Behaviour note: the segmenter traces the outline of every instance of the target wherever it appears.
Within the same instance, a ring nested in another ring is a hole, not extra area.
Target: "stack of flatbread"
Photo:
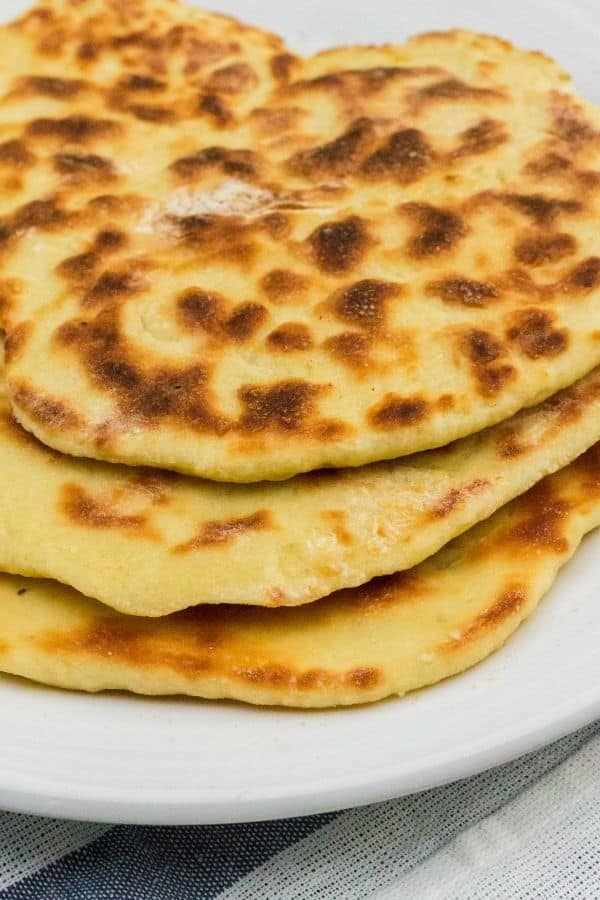
[[[308,707],[360,703],[410,691],[466,669],[499,647],[536,606],[584,535],[600,518],[600,114],[575,94],[568,75],[545,55],[518,50],[500,39],[462,31],[422,34],[401,45],[348,47],[301,59],[274,35],[168,0],[46,0],[0,31],[0,314],[5,344],[0,423],[0,597],[0,670],[45,683],[90,691],[110,688]]]

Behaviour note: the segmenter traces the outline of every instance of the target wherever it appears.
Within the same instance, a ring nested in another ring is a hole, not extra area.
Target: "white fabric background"
[[[596,900],[600,894],[600,724],[566,738],[540,752],[465,781],[387,803],[349,811],[325,827],[277,855],[221,895],[222,900],[262,900],[273,897],[284,900],[365,900],[558,900]]]
[[[87,844],[107,831],[111,826],[99,824],[62,821],[8,813],[0,813],[0,891],[51,864],[65,855]]]

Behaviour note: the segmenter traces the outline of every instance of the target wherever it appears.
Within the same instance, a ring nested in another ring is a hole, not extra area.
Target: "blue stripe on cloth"
[[[278,852],[307,836],[340,815],[333,813],[318,816],[236,825],[171,827],[116,826],[100,838],[0,893],[1,900],[127,900],[210,900]]]

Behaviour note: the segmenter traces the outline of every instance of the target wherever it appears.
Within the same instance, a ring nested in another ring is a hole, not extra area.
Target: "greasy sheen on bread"
[[[301,59],[272,35],[168,1],[48,0],[0,32],[0,177],[1,314],[7,337],[7,377],[13,411],[20,422],[48,445],[70,454],[163,468],[234,483],[279,478],[325,466],[354,466],[439,446],[503,420],[575,381],[600,362],[600,114],[575,94],[567,74],[544,55],[517,50],[505,41],[464,31],[420,35],[399,46],[341,48]]]

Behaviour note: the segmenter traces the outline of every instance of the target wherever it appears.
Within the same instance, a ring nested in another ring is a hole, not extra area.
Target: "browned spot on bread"
[[[170,471],[141,466],[135,468],[135,474],[128,480],[124,489],[126,493],[130,493],[136,496],[141,496],[149,499],[152,505],[166,505],[171,497],[171,483],[175,483],[179,477],[176,473]]]
[[[478,365],[485,365],[495,360],[502,355],[504,351],[501,343],[492,335],[480,329],[471,329],[464,336],[462,346],[463,350],[472,362]]]
[[[341,362],[353,368],[363,368],[369,364],[368,352],[371,346],[371,338],[364,334],[357,332],[344,332],[326,339],[323,345],[328,352]]]
[[[262,225],[269,235],[275,240],[282,239],[288,236],[291,230],[289,218],[281,212],[273,212],[264,216],[259,220],[259,224]]]
[[[555,356],[567,349],[569,339],[568,329],[555,329],[553,325],[555,320],[555,315],[544,310],[533,308],[517,311],[512,317],[513,325],[507,329],[507,337],[516,343],[523,354],[531,359],[537,359],[541,357]]]
[[[527,600],[527,589],[525,585],[517,584],[510,584],[503,591],[495,602],[486,610],[460,629],[458,629],[459,636],[453,636],[435,649],[439,652],[450,652],[461,648],[469,642],[477,638],[485,631],[499,626],[507,619],[519,613]]]
[[[141,210],[144,206],[144,202],[139,196],[132,194],[117,195],[113,194],[101,194],[90,199],[87,205],[89,210],[95,214],[104,215],[111,214],[127,213],[137,209]]]
[[[570,509],[569,503],[564,499],[554,496],[547,482],[542,481],[533,487],[523,498],[527,512],[523,519],[515,526],[510,529],[507,535],[509,542],[520,544],[533,549],[544,548],[560,553],[566,552],[569,547],[569,543],[563,532],[563,526]]]
[[[82,421],[75,411],[68,406],[64,401],[30,388],[25,382],[9,382],[9,390],[15,404],[23,410],[32,419],[51,429],[59,430],[66,428],[76,428],[81,427]]]
[[[252,120],[256,122],[263,133],[277,133],[291,129],[306,112],[298,107],[283,107],[279,108],[267,107],[260,107],[253,110],[251,114]]]
[[[320,688],[326,686],[331,680],[331,675],[326,670],[320,669],[311,669],[298,675],[296,683],[299,690],[311,690]]]
[[[32,329],[32,323],[27,321],[19,323],[14,329],[7,334],[4,344],[4,359],[5,363],[11,363],[16,361],[24,349]]]
[[[107,228],[99,231],[96,236],[94,242],[94,248],[100,253],[109,253],[120,249],[127,244],[127,235],[123,232],[113,228]]]
[[[413,602],[422,589],[415,569],[409,569],[389,575],[376,577],[367,583],[341,593],[345,603],[350,604],[362,612],[372,612],[386,606],[394,606],[402,602],[405,598]],[[386,536],[387,532],[378,529],[379,536]],[[324,600],[316,601],[320,604],[326,603],[328,598],[324,598]]]
[[[225,304],[224,298],[219,294],[192,288],[184,292],[177,300],[177,307],[179,320],[186,328],[191,329],[201,328],[209,333],[216,333],[219,328],[219,324],[222,317]]]
[[[210,430],[220,434],[227,430],[229,422],[212,411],[207,393],[207,369],[199,364],[180,369],[163,367],[142,370],[136,362],[135,355],[122,337],[119,325],[118,304],[105,306],[92,320],[77,319],[66,322],[55,331],[54,339],[64,346],[70,347],[82,358],[92,382],[104,390],[109,391],[127,420],[153,422],[161,418],[183,421],[189,427],[202,431]]]
[[[278,53],[271,57],[269,65],[271,72],[276,80],[282,82],[286,82],[291,79],[294,69],[299,61],[297,57],[287,51],[283,53]]]
[[[457,506],[461,505],[469,498],[481,492],[490,485],[489,479],[483,478],[477,478],[465,484],[459,488],[451,489],[434,508],[430,510],[430,515],[434,518],[444,518],[453,512]]]
[[[206,399],[205,386],[207,380],[206,371],[202,366],[192,366],[187,369],[157,370],[145,377],[130,364],[117,358],[110,359],[105,363],[98,362],[93,369],[94,378],[102,387],[112,389],[117,395],[120,407],[127,415],[149,421],[165,418],[182,421],[200,431],[225,432],[229,422],[213,413]]]
[[[270,346],[278,351],[287,352],[303,351],[309,349],[313,346],[313,341],[310,330],[304,323],[298,322],[287,322],[274,329],[267,337],[267,341]]]
[[[544,283],[538,283],[531,277],[530,273],[523,269],[515,268],[504,273],[500,280],[502,287],[506,292],[510,291],[540,300],[551,300],[554,296],[556,285]]]
[[[34,200],[19,207],[12,213],[11,224],[14,229],[19,230],[30,228],[38,228],[44,230],[50,230],[65,225],[69,219],[68,214],[61,209],[54,200]]]
[[[50,632],[38,639],[39,645],[54,651],[59,648],[71,654],[84,654],[118,659],[137,664],[147,664],[150,648],[144,648],[143,634],[139,625],[128,621],[123,617],[119,618],[108,615],[94,620],[88,625],[78,631],[66,632]]]
[[[272,518],[267,510],[260,510],[255,513],[242,517],[234,518],[227,520],[214,520],[203,523],[198,533],[188,541],[173,547],[173,553],[184,553],[199,549],[203,547],[218,544],[226,544],[243,534],[252,531],[267,529],[273,527]]]
[[[254,87],[258,82],[258,76],[251,66],[247,63],[234,63],[213,71],[205,85],[205,88],[208,92],[217,94],[222,93],[233,94],[248,90]]]
[[[64,28],[59,27],[43,34],[36,46],[40,54],[55,57],[61,55],[65,44],[68,38],[68,31]]]
[[[347,69],[325,74],[308,79],[303,79],[293,82],[289,87],[290,91],[298,93],[305,91],[324,90],[341,94],[350,98],[380,91],[393,81],[430,74],[439,74],[442,70],[434,66],[378,66],[361,69]]]
[[[117,173],[114,165],[110,159],[94,154],[81,154],[62,152],[54,155],[53,160],[53,165],[56,171],[78,181],[99,182],[115,179]]]
[[[547,177],[565,173],[572,169],[572,161],[565,157],[555,152],[548,152],[526,164],[524,171],[529,174],[541,177]]]
[[[507,427],[499,435],[497,441],[497,452],[500,457],[506,459],[513,459],[525,452],[527,448],[519,441],[517,428]]]
[[[206,258],[217,258],[222,262],[227,261],[240,266],[246,271],[252,263],[257,251],[257,245],[252,239],[255,234],[266,228],[272,234],[266,221],[246,222],[241,218],[212,215],[189,215],[185,216],[169,216],[168,221],[183,244],[193,249],[196,254],[201,254]]]
[[[334,440],[348,436],[352,432],[346,423],[339,419],[334,419],[330,418],[321,420],[316,422],[313,427],[309,429],[311,436],[315,436],[318,440],[327,441]]]
[[[584,486],[585,490],[594,494],[600,493],[600,443],[596,443],[576,460],[574,465],[578,472],[583,474],[584,478]]]
[[[197,33],[192,36],[188,33],[183,43],[173,40],[171,44],[173,49],[181,48],[187,51],[187,60],[183,70],[185,75],[193,75],[208,65],[216,62],[229,55],[240,51],[240,44],[236,41],[223,42],[199,37]],[[171,31],[172,39],[177,35],[183,36],[177,25]]]
[[[209,115],[215,120],[218,125],[225,126],[229,124],[233,119],[233,113],[223,98],[216,94],[205,94],[199,99],[198,110],[201,113],[205,113]]]
[[[271,429],[282,431],[295,431],[303,429],[314,413],[314,400],[323,390],[325,386],[291,379],[268,386],[258,385],[247,385],[241,388],[238,393],[245,409],[240,421],[241,428],[250,432]]]
[[[573,292],[574,293],[585,292],[593,290],[600,286],[600,257],[590,257],[575,266],[559,284],[560,289],[567,293]]]
[[[76,283],[86,284],[94,275],[99,261],[98,255],[92,251],[88,251],[68,258],[64,260],[57,266],[56,270],[58,274]]]
[[[426,295],[438,297],[448,303],[462,305],[468,307],[484,307],[501,296],[501,291],[496,285],[463,277],[448,277],[441,280],[429,282],[426,286]]]
[[[436,403],[437,408],[443,411],[447,411],[453,409],[455,405],[455,399],[453,395],[447,393],[439,396]]]
[[[260,304],[251,302],[239,304],[227,315],[225,311],[225,300],[221,295],[204,291],[200,289],[190,288],[177,299],[177,309],[179,321],[188,329],[200,329],[215,336],[220,335],[239,341],[248,339],[266,319],[268,315],[266,308]]]
[[[131,104],[127,106],[127,111],[129,112],[139,120],[159,124],[168,124],[174,122],[176,118],[174,111],[171,109],[163,106],[147,104]]]
[[[581,108],[569,95],[551,91],[551,110],[553,122],[553,133],[561,140],[573,145],[577,145],[597,137],[599,133],[594,128],[590,122],[585,119]]]
[[[45,76],[39,76],[29,75],[19,79],[17,85],[17,91],[25,93],[36,94],[49,97],[60,100],[66,99],[70,99],[80,93],[87,87],[87,83],[83,80],[79,79]]]
[[[317,690],[327,685],[338,685],[367,692],[381,681],[381,671],[375,667],[366,665],[339,672],[322,669],[295,670],[286,665],[254,660],[250,655],[241,665],[230,658],[227,644],[230,607],[213,608],[201,606],[168,617],[168,633],[150,629],[143,620],[107,614],[96,618],[84,627],[67,631],[47,631],[36,639],[37,645],[53,653],[59,651],[68,658],[87,657],[104,658],[133,666],[136,670],[168,668],[191,680],[202,674],[212,672],[270,690],[279,689],[285,693],[295,688],[304,691]],[[245,610],[245,617],[255,622],[261,611]],[[225,644],[225,654],[220,654],[221,644]]]
[[[367,689],[375,686],[379,681],[381,677],[381,671],[375,667],[361,667],[348,671],[343,678],[343,682],[350,685],[355,688],[362,689]]]
[[[414,112],[418,112],[425,106],[436,102],[473,100],[477,101],[502,100],[506,99],[506,95],[502,90],[490,88],[482,88],[470,85],[461,80],[454,78],[447,78],[414,90],[411,96],[411,105]]]
[[[425,175],[435,158],[435,154],[422,132],[414,128],[409,128],[398,131],[391,135],[386,144],[366,159],[361,168],[362,174],[371,179],[391,178],[400,184],[409,184],[416,181]]]
[[[7,279],[0,279],[0,337],[2,336],[5,325],[17,299],[20,293],[22,285],[19,279]],[[3,229],[0,224],[0,236]]]
[[[484,396],[492,396],[498,393],[515,374],[515,370],[511,365],[502,363],[497,360],[504,354],[504,347],[498,339],[486,331],[479,329],[470,329],[463,334],[460,340],[460,349],[467,357],[471,364],[471,370],[477,382],[479,391]]]
[[[402,286],[394,283],[371,279],[364,279],[336,292],[330,301],[332,309],[337,318],[346,323],[368,329],[376,329],[384,323],[386,316],[385,304],[390,298],[398,296],[402,290]]]
[[[407,249],[410,255],[417,258],[423,258],[451,250],[467,232],[467,227],[461,218],[453,212],[424,203],[412,202],[400,205],[400,209],[417,222],[418,229],[408,242]]]
[[[100,46],[96,41],[86,40],[80,43],[75,54],[77,59],[84,63],[89,62],[96,59],[100,52]]]
[[[68,483],[63,486],[61,494],[60,509],[74,523],[88,527],[100,529],[139,529],[145,525],[146,517],[142,515],[124,515],[118,512],[110,502],[98,500],[91,496],[84,488],[74,483]]]
[[[246,667],[234,667],[234,674],[238,677],[253,684],[263,684],[271,686],[279,686],[283,688],[287,687],[295,680],[296,676],[288,667],[281,665],[269,664]]]
[[[119,80],[118,87],[126,91],[141,92],[159,92],[165,89],[166,85],[165,81],[146,74],[134,73],[133,74],[125,76]]]
[[[341,176],[354,172],[363,156],[372,144],[376,134],[376,130],[373,123],[367,118],[361,118],[352,123],[343,134],[331,141],[311,149],[298,152],[288,161],[288,165],[292,171],[310,177]]]
[[[13,174],[4,178],[1,182],[2,186],[7,193],[9,192],[16,193],[22,190],[24,185],[23,177],[21,175]]]
[[[485,153],[508,141],[508,135],[502,123],[490,118],[484,118],[479,122],[463,131],[459,136],[459,144],[450,154],[450,159],[460,159],[466,157]]]
[[[268,317],[268,313],[265,307],[257,303],[249,302],[241,304],[234,309],[231,314],[224,323],[223,327],[227,335],[234,340],[238,341],[242,341],[250,338],[265,321]]]
[[[370,409],[368,415],[369,421],[376,427],[389,429],[417,424],[427,417],[430,411],[430,404],[422,398],[416,397],[403,397],[397,394],[387,393],[383,401]]]
[[[4,142],[0,144],[0,164],[20,169],[28,167],[34,164],[36,160],[36,156],[29,150],[25,142],[17,139],[13,139]]]
[[[372,242],[368,232],[366,220],[354,215],[341,220],[329,222],[317,227],[309,236],[307,240],[314,259],[317,265],[322,271],[334,274],[348,271],[355,267],[363,258]]]
[[[139,271],[125,269],[121,271],[112,271],[108,270],[102,273],[83,299],[84,306],[91,307],[133,295],[141,291],[146,284]]]
[[[186,180],[195,178],[208,168],[215,168],[227,175],[239,177],[251,178],[256,176],[259,165],[259,156],[252,151],[244,149],[233,149],[216,146],[212,146],[181,158],[172,163],[169,168],[179,177]]]
[[[477,373],[478,384],[480,392],[485,396],[493,396],[501,391],[507,383],[515,377],[515,371],[514,367],[508,364],[499,364],[497,365],[482,366]]]
[[[525,265],[538,266],[557,261],[576,252],[576,240],[569,234],[564,233],[552,234],[541,233],[526,236],[519,239],[515,245],[514,252],[516,259]]]
[[[285,269],[273,269],[262,277],[260,284],[262,288],[272,302],[278,302],[291,296],[293,297],[307,288],[308,284],[308,280],[301,274]]]
[[[542,409],[549,411],[552,415],[557,417],[560,425],[571,424],[579,419],[586,404],[593,402],[600,396],[600,388],[593,384],[583,391],[578,389],[568,388],[546,399],[541,406]]]
[[[528,195],[520,194],[505,193],[495,195],[505,204],[531,219],[538,225],[552,225],[560,214],[574,214],[583,210],[583,205],[579,200],[573,199],[564,200],[552,197],[547,197],[539,193]]]
[[[101,137],[114,134],[120,130],[120,124],[114,120],[93,118],[85,115],[75,115],[62,118],[42,118],[36,119],[29,123],[26,130],[28,134],[34,137],[55,137],[65,141],[76,143],[83,143]]]
[[[331,528],[338,542],[344,546],[350,546],[353,542],[352,532],[347,528],[348,520],[347,514],[342,510],[326,510],[321,512],[321,516]]]

